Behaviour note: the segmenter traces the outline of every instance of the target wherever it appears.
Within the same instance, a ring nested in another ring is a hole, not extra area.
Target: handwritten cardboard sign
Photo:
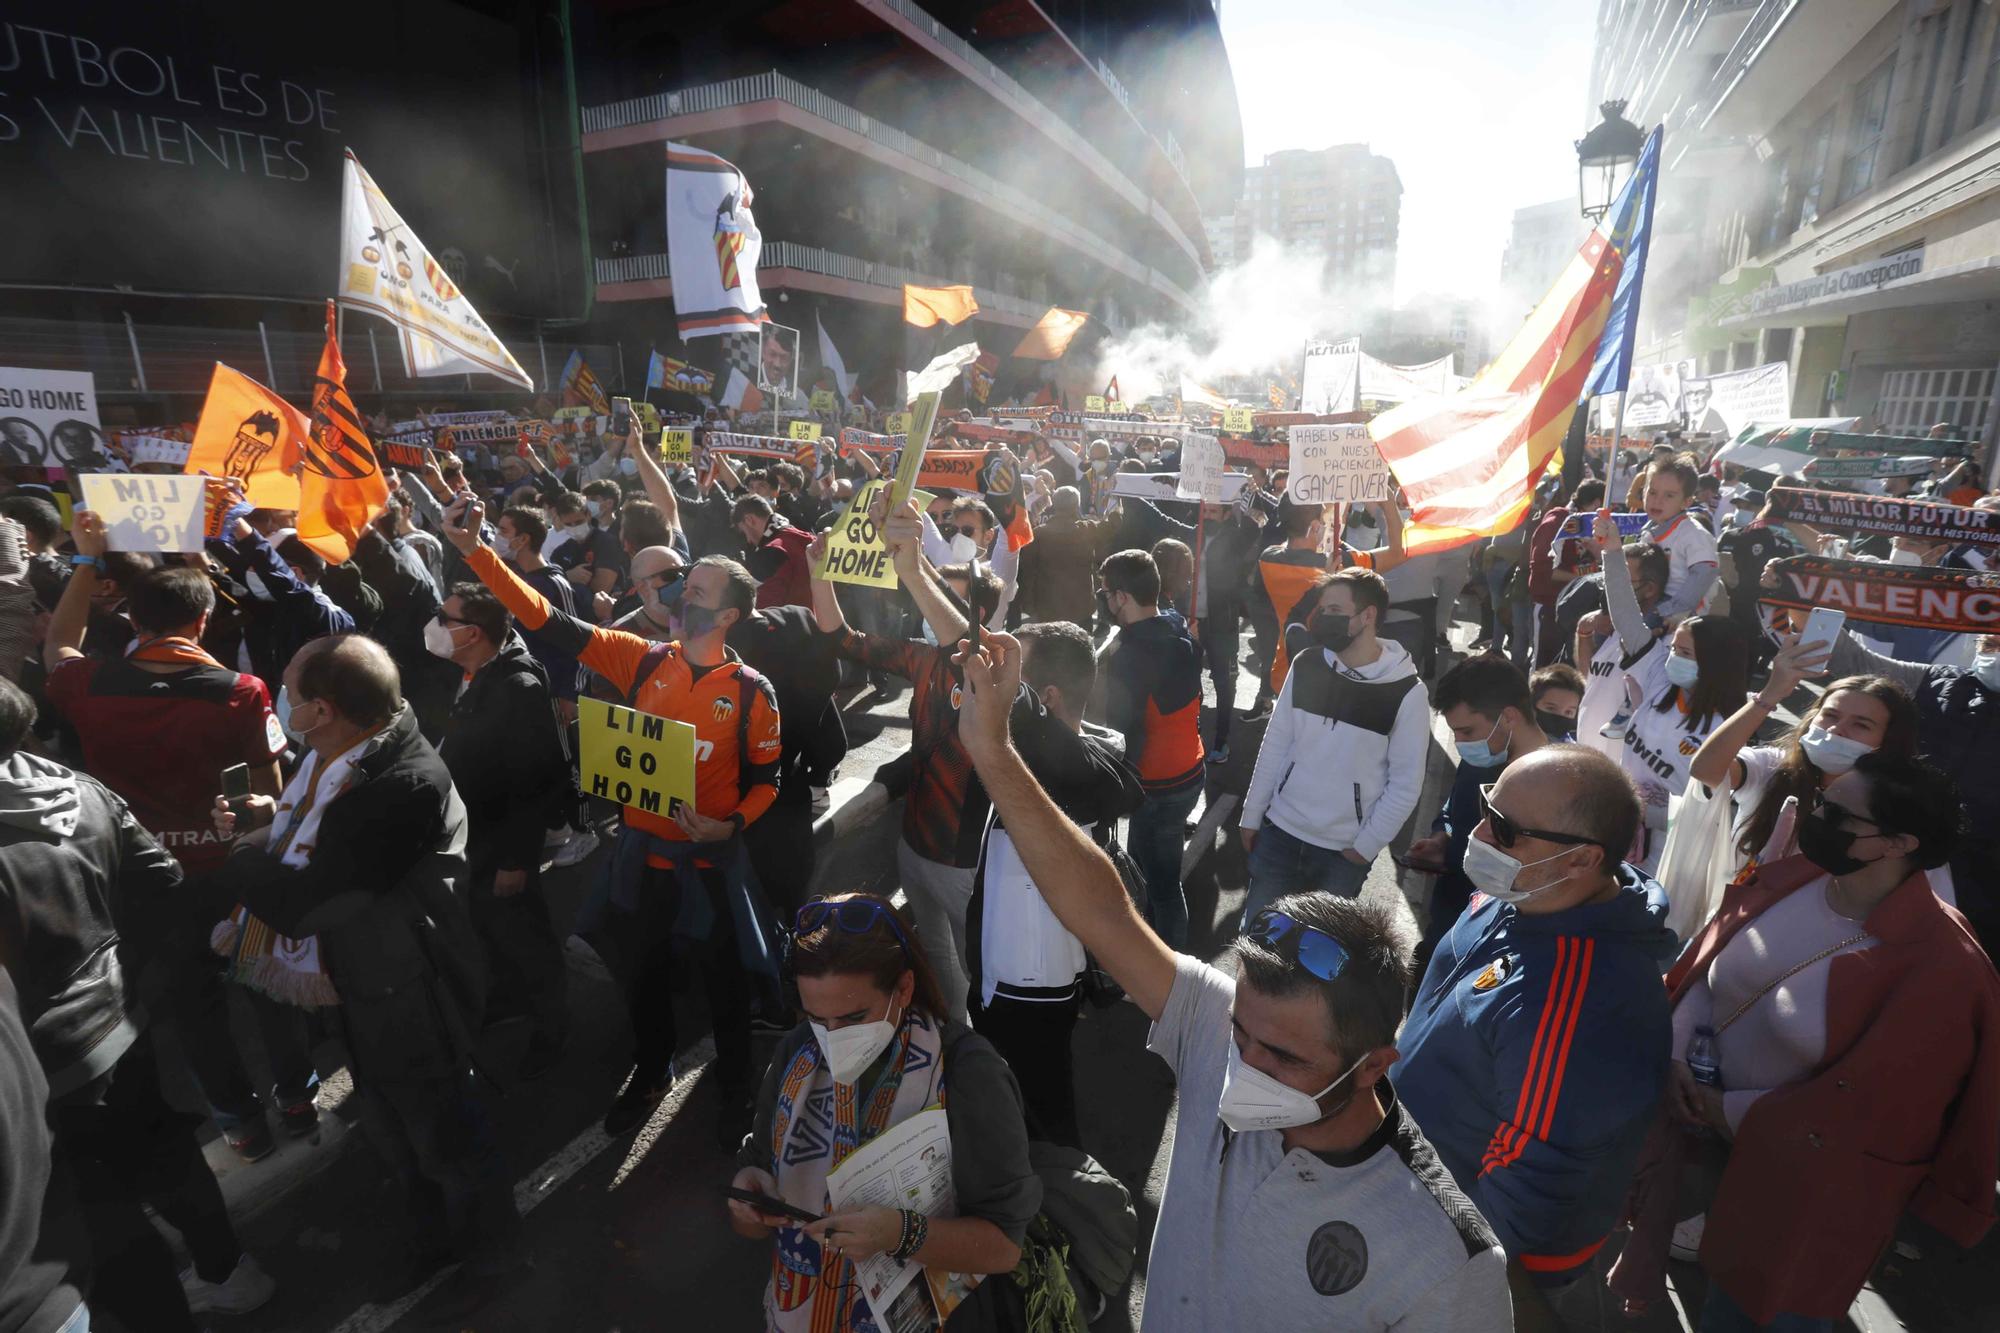
[[[579,699],[580,769],[585,792],[664,817],[672,815],[675,801],[692,804],[695,798],[695,728],[687,723],[585,697]]]
[[[204,535],[205,479],[199,475],[80,474],[84,507],[99,514],[106,525],[109,550],[152,553],[184,553],[200,551]]]
[[[1300,504],[1363,503],[1384,501],[1388,496],[1389,469],[1365,424],[1296,426],[1290,428],[1290,474],[1286,496]]]

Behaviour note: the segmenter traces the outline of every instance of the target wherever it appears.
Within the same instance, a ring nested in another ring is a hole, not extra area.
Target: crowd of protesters
[[[672,467],[637,423],[628,434],[427,452],[343,563],[330,566],[275,512],[216,479],[219,531],[197,555],[114,552],[101,519],[23,478],[0,501],[0,1333],[186,1329],[264,1305],[276,1287],[232,1225],[193,1119],[169,1107],[158,1050],[176,1054],[229,1150],[248,1163],[321,1131],[321,1079],[345,1068],[354,1092],[329,1113],[358,1119],[404,1190],[397,1258],[370,1281],[383,1304],[434,1281],[423,1315],[451,1327],[513,1291],[535,1262],[472,1053],[488,1027],[527,1024],[514,1081],[561,1077],[569,1040],[566,947],[601,958],[630,1020],[630,1073],[601,1116],[605,1135],[630,1135],[658,1110],[699,1027],[713,1036],[717,1147],[736,1158],[729,1224],[771,1247],[765,1325],[820,1333],[877,1328],[860,1265],[882,1254],[931,1272],[950,1328],[1079,1329],[1120,1286],[1099,1260],[1125,1194],[1087,1154],[1071,1043],[1087,998],[1136,1003],[1178,1086],[1178,1116],[1147,1269],[1146,1330],[1579,1328],[1607,1300],[1634,1316],[1666,1300],[1670,1255],[1706,1272],[1703,1330],[1833,1328],[1908,1215],[1967,1247],[1991,1225],[2000,1152],[2000,768],[2000,637],[1848,624],[1823,643],[1756,601],[1767,562],[1841,539],[1766,517],[1771,474],[1745,473],[1671,439],[1565,491],[1550,475],[1514,530],[1456,550],[1408,549],[1398,502],[1327,510],[1286,500],[1284,472],[1252,468],[1237,500],[1197,505],[1122,493],[1119,475],[1178,471],[1176,434],[1022,445],[1013,495],[949,494],[872,512],[897,588],[823,578],[826,531],[884,464],[863,449],[768,459],[704,450]],[[909,701],[893,894],[814,893],[813,824],[848,745],[841,709],[865,683]],[[578,702],[597,697],[695,729],[694,795],[664,811],[591,799],[579,783]],[[954,1202],[946,1213],[830,1206],[829,1175],[859,1147],[942,1102],[948,1117]],[[1185,890],[1190,825],[1241,843],[1246,892],[1219,969]],[[1985,571],[1993,547],[1900,539],[1841,546],[1850,557]],[[590,888],[578,913],[557,919],[542,877],[578,865]],[[1414,933],[1377,893],[1393,857],[1418,914]],[[1479,626],[1469,655],[1447,638],[1463,597]],[[1939,498],[1991,507],[1956,476]],[[1644,526],[1621,538],[1607,495]]]

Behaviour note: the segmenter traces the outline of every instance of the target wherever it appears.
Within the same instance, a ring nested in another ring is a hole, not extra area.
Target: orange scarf
[[[220,668],[221,664],[191,639],[178,636],[163,636],[138,642],[128,653],[130,660],[191,666],[200,665]]]

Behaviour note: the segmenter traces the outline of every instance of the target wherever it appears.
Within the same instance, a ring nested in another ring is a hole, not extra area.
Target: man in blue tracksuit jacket
[[[1509,764],[1490,791],[1486,812],[1468,844],[1464,867],[1478,894],[1435,950],[1398,1044],[1395,1089],[1459,1184],[1498,1233],[1512,1263],[1540,1285],[1564,1284],[1584,1272],[1620,1216],[1635,1161],[1663,1096],[1670,1055],[1669,1002],[1660,976],[1676,948],[1661,888],[1620,859],[1639,827],[1639,802],[1617,764],[1597,751],[1568,743],[1545,746]]]

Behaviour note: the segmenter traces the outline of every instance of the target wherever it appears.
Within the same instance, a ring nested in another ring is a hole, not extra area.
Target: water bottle
[[[1700,1026],[1695,1029],[1689,1040],[1686,1052],[1686,1062],[1696,1082],[1704,1086],[1720,1089],[1722,1085],[1719,1055],[1713,1029],[1707,1026]]]

